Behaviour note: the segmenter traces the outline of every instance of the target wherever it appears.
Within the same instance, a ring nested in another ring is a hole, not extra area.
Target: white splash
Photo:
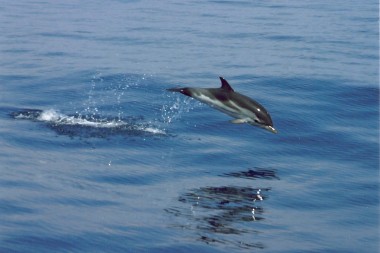
[[[44,111],[43,110],[39,116],[38,116],[37,120],[42,121],[57,121],[62,118],[62,115],[60,114],[56,111],[52,109]]]
[[[169,102],[170,104],[163,105],[161,109],[161,117],[164,123],[168,125],[172,123],[173,121],[178,119],[181,118],[182,114],[190,111],[203,105],[199,102],[195,104],[192,98],[186,99],[181,98],[183,97],[176,94],[177,95],[167,95],[168,99],[172,100],[172,101]],[[173,102],[173,97],[174,96],[175,100]]]
[[[167,133],[163,130],[161,130],[157,128],[147,127],[146,127],[142,130],[153,134],[165,135]]]
[[[78,117],[65,115],[58,112],[52,109],[44,111],[43,110],[37,119],[37,120],[41,121],[50,122],[58,124],[73,125],[78,125],[94,127],[109,128],[118,127],[124,125],[125,123],[112,120],[113,121],[111,121],[89,120],[85,118]]]
[[[71,116],[60,113],[53,109],[45,110],[40,113],[40,115],[35,120],[47,122],[59,125],[74,125],[90,127],[99,128],[120,128],[124,127],[129,128],[143,132],[160,135],[165,135],[166,133],[165,131],[155,127],[150,124],[142,124],[127,122],[119,119],[111,120],[103,119],[87,118],[75,116]]]

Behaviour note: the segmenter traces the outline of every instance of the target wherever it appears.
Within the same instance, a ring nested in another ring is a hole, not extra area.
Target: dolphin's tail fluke
[[[192,92],[191,90],[193,89],[189,88],[169,88],[171,89],[167,89],[167,91],[178,92],[179,92],[185,95],[192,97]]]
[[[176,92],[180,92],[185,88],[171,88],[167,89],[167,91]]]

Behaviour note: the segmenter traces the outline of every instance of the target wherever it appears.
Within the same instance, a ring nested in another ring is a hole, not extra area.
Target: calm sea
[[[0,7],[0,252],[281,252],[379,252],[379,2],[372,0],[356,1],[339,0],[291,1],[177,1],[112,0],[102,1],[3,1]],[[259,101],[271,113],[278,135],[248,125],[230,124],[228,116],[183,95],[166,92],[167,88],[182,86],[199,87],[219,87],[219,76],[225,77],[235,90]]]

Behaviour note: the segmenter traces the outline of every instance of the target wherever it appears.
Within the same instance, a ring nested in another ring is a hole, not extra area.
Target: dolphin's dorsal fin
[[[234,91],[227,81],[222,77],[219,77],[221,81],[221,89],[222,89],[233,92]]]

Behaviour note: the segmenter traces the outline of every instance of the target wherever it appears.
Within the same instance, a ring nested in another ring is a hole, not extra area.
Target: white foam
[[[36,117],[32,115],[18,114],[19,115],[15,115],[14,118],[17,119],[33,119]]]
[[[166,132],[160,129],[156,128],[149,127],[145,127],[143,130],[150,133],[155,134],[165,135],[166,133]]]
[[[61,117],[61,115],[56,111],[52,109],[49,110],[44,111],[43,110],[39,116],[38,116],[37,120],[44,121],[58,121]]]
[[[74,116],[70,116],[60,113],[55,110],[52,109],[48,110],[42,111],[40,115],[38,116],[37,120],[56,124],[69,125],[74,125],[91,127],[98,128],[110,128],[127,127],[131,127],[132,123],[119,120],[110,120],[90,119],[79,117]],[[151,133],[152,134],[164,135],[167,133],[163,130],[159,129],[152,126],[147,126],[136,124],[133,128],[143,132]]]

